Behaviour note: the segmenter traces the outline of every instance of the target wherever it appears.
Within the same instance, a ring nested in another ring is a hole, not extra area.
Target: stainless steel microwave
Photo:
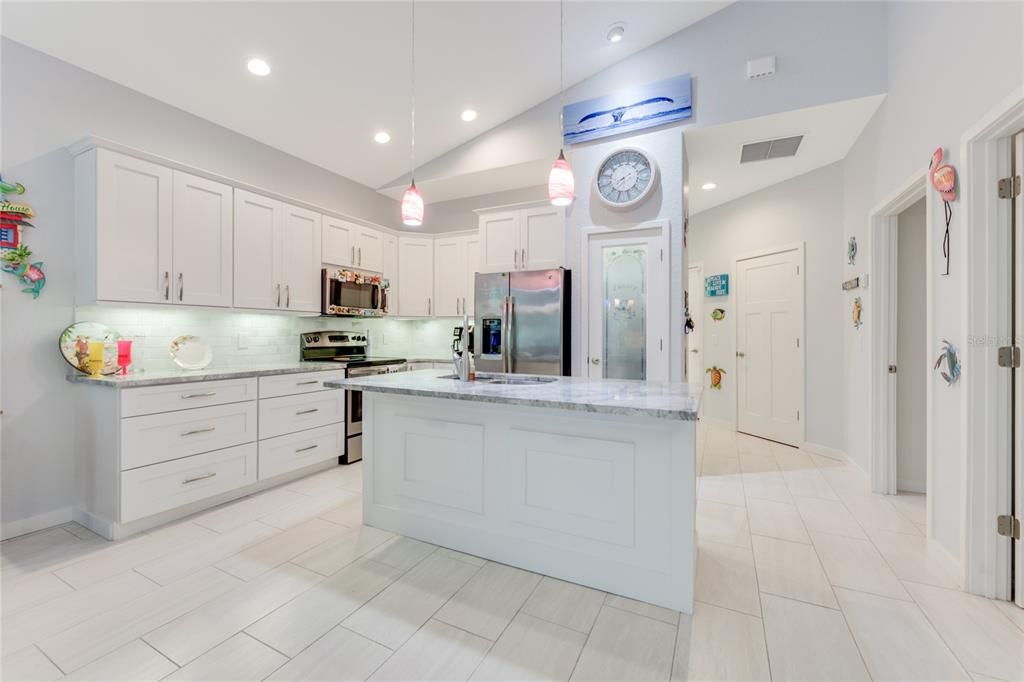
[[[345,270],[334,270],[322,269],[322,300],[321,311],[322,315],[341,316],[379,317],[388,314],[388,280],[378,275],[373,275]]]

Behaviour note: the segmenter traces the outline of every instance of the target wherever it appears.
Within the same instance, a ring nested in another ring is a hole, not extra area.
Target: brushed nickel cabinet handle
[[[356,253],[355,246],[351,246],[351,257],[350,261],[354,266],[356,263]]]
[[[521,261],[523,269],[526,269],[527,263],[527,253],[525,248],[523,249],[522,250]]]
[[[294,414],[297,416],[315,413],[319,411],[319,408],[314,408],[306,410],[298,411]]]
[[[164,294],[165,300],[170,300],[170,284],[169,271],[164,271],[164,290],[165,288]]]
[[[185,394],[181,395],[181,399],[190,399],[204,397],[211,397],[216,395],[216,392],[202,392],[204,393],[199,393]]]
[[[214,477],[218,474],[215,472],[211,472],[205,474],[183,480],[181,485],[185,485]]]
[[[294,453],[299,453],[312,450],[313,450],[319,447],[315,444],[305,447],[296,449]]]
[[[286,298],[285,307],[291,308],[290,307],[290,285],[285,285]]]
[[[310,381],[304,381],[296,382],[296,386],[300,386],[318,384],[321,382],[318,380],[312,380]]]
[[[281,302],[281,286],[279,282],[277,285],[276,283],[276,306],[280,308]]]
[[[212,432],[216,430],[216,426],[204,427],[206,428],[195,429],[180,433],[181,437],[187,436],[205,433]]]
[[[519,251],[517,248],[514,252],[514,269],[519,269]]]
[[[358,250],[358,263],[361,267],[362,261],[362,256],[361,247],[359,247]]]
[[[178,277],[179,288],[178,299],[180,303],[183,299],[183,292],[184,288],[183,283],[183,273],[179,272]]]

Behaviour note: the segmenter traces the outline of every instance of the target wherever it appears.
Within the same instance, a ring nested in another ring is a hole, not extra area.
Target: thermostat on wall
[[[747,78],[753,80],[767,78],[776,74],[776,56],[769,56],[747,61]]]

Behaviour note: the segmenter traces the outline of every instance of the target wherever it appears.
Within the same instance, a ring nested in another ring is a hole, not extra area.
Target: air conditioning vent
[[[803,135],[788,137],[765,141],[746,144],[742,146],[740,164],[795,156],[801,144]]]

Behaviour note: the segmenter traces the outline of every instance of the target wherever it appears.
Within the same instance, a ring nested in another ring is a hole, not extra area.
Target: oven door
[[[363,392],[356,390],[346,390],[346,454],[340,461],[345,464],[349,464],[362,460],[363,406]],[[404,370],[406,366],[402,364],[348,369],[345,375],[349,378],[389,373]]]

